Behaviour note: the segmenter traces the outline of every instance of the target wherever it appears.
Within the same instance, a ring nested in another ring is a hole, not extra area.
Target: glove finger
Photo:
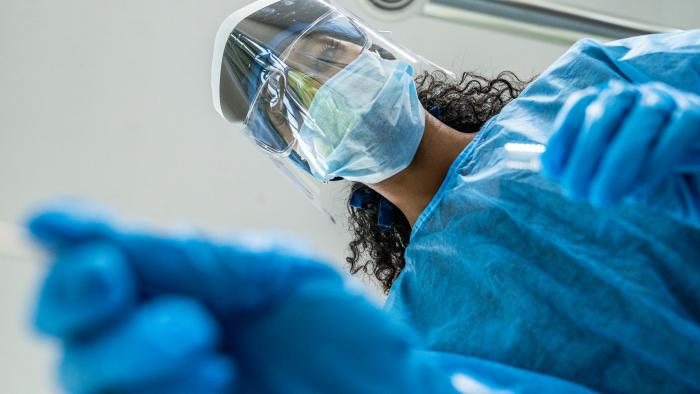
[[[624,120],[617,134],[613,138],[605,152],[595,176],[591,181],[590,198],[591,203],[598,206],[607,206],[618,202],[629,194],[643,175],[641,170],[648,159],[652,144],[665,126],[666,120],[675,106],[673,101],[670,97],[655,90],[643,86],[639,88],[640,95],[638,103]]]
[[[646,161],[643,173],[646,177],[638,188],[647,193],[654,190],[671,174],[676,173],[687,174],[700,173],[700,149],[696,150],[694,145],[700,140],[700,108],[689,107],[686,103],[680,102],[678,107],[670,117],[669,125],[652,148],[650,159]]]
[[[195,361],[178,373],[164,380],[142,387],[127,390],[128,394],[218,394],[233,393],[235,388],[237,373],[234,363],[226,357],[214,355],[207,355],[203,359]]]
[[[51,239],[53,243],[65,248],[72,244],[98,240],[114,244],[124,253],[139,287],[139,292],[147,296],[162,294],[181,294],[201,301],[215,312],[233,313],[238,311],[259,310],[262,305],[278,300],[299,282],[319,275],[339,283],[343,281],[332,268],[320,263],[306,252],[292,246],[299,243],[295,240],[278,240],[268,236],[240,238],[223,242],[210,241],[197,234],[173,234],[162,236],[131,229],[122,224],[112,224],[111,219],[78,212],[73,208],[63,210],[59,207],[53,210],[40,212],[30,220],[29,229],[41,239]]]
[[[136,305],[136,286],[128,264],[121,252],[113,245],[101,242],[92,242],[62,251],[51,266],[40,289],[34,317],[34,325],[39,332],[56,337],[71,338],[87,334],[126,315]]]
[[[573,147],[584,119],[585,111],[586,107],[594,100],[597,95],[597,90],[591,88],[579,92],[568,99],[558,114],[554,124],[554,133],[547,143],[546,150],[541,156],[542,171],[544,175],[553,180],[558,180],[561,176],[565,168],[571,151]]]
[[[69,341],[65,343],[64,355],[59,370],[59,376],[62,383],[69,392],[82,393],[100,392],[117,388],[126,390],[166,379],[174,374],[182,371],[184,366],[194,358],[213,352],[219,338],[218,325],[202,306],[191,299],[165,296],[151,301],[140,308],[121,324],[115,326],[98,337],[85,341]]]
[[[566,194],[570,197],[578,199],[584,199],[588,196],[591,179],[594,175],[605,149],[615,133],[621,120],[633,105],[636,97],[635,92],[619,84],[615,84],[601,92],[600,96],[586,108],[585,119],[572,150],[561,180],[561,184]]]
[[[75,244],[96,239],[98,235],[108,236],[112,233],[115,226],[115,219],[107,210],[94,204],[76,200],[56,200],[41,206],[29,219],[26,226],[30,234],[39,245],[53,251],[58,251],[65,247],[69,247]]]

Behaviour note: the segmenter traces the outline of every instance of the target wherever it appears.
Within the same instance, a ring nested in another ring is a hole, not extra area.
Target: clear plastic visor
[[[299,131],[304,123],[309,127],[314,127],[314,121],[309,115],[309,109],[318,90],[331,78],[356,60],[362,52],[370,48],[370,42],[366,34],[348,17],[336,11],[331,11],[308,28],[278,57],[271,53],[263,55],[261,60],[260,86],[253,100],[245,121],[249,133],[258,144],[272,154],[289,154],[299,138]],[[356,83],[363,83],[361,79]],[[270,129],[276,132],[270,133]]]
[[[277,1],[255,11],[240,22],[227,39],[227,50],[221,68],[230,65],[233,84],[237,86],[241,99],[228,101],[230,108],[244,110],[240,117],[245,126],[245,132],[317,206],[328,212],[327,207],[341,206],[338,191],[349,187],[348,182],[318,182],[339,179],[318,178],[311,175],[318,170],[352,127],[331,127],[335,121],[340,126],[361,124],[358,115],[370,112],[361,107],[366,100],[368,106],[375,97],[392,97],[380,94],[386,85],[387,77],[412,71],[416,75],[424,71],[445,70],[392,42],[389,37],[370,28],[346,11],[319,0]],[[350,85],[363,94],[351,95],[335,88]],[[318,106],[333,100],[332,108]],[[379,139],[382,130],[376,130]],[[340,194],[347,195],[347,189]]]

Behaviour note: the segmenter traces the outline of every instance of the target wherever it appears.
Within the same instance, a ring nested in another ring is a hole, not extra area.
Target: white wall
[[[342,226],[335,226],[307,202],[247,140],[213,111],[209,89],[209,72],[213,38],[220,21],[246,1],[146,0],[4,0],[0,17],[0,221],[18,223],[36,203],[58,195],[82,196],[112,206],[126,216],[151,219],[161,225],[189,223],[214,231],[253,228],[286,231],[310,240],[340,267],[348,238]],[[393,38],[454,71],[474,70],[493,74],[507,68],[527,76],[541,71],[566,48],[492,31],[485,31],[417,16],[396,23],[369,20],[371,24],[393,32]],[[25,259],[12,258],[0,251],[0,349],[0,393],[52,393],[49,362],[56,355],[30,335],[27,327],[29,304],[42,265]],[[341,2],[361,15],[367,15],[353,0]]]

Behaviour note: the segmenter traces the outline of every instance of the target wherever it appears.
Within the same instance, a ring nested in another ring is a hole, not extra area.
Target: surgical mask
[[[397,60],[384,59],[373,51],[365,50],[351,63],[328,80],[316,91],[308,111],[314,124],[303,124],[300,131],[299,148],[308,162],[314,176],[324,181],[339,177],[349,180],[372,184],[380,182],[396,174],[409,166],[421,141],[425,124],[425,115],[419,101],[413,77],[413,68],[410,64]]]

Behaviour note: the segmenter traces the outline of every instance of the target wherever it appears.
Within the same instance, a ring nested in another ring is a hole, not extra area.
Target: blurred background
[[[33,335],[29,325],[34,289],[44,270],[40,261],[25,252],[19,225],[37,204],[58,196],[82,197],[107,205],[124,216],[146,220],[163,227],[186,224],[212,231],[265,230],[289,233],[310,243],[341,270],[349,237],[342,219],[336,225],[310,204],[281,173],[240,134],[240,127],[226,123],[213,109],[210,92],[210,66],[214,35],[224,18],[249,0],[110,0],[4,0],[0,18],[0,313],[0,393],[56,393],[51,374],[55,356],[51,344]],[[540,73],[576,40],[584,36],[602,40],[700,25],[698,0],[678,0],[662,3],[655,0],[515,0],[340,0],[335,2],[354,12],[378,30],[388,31],[396,41],[455,72],[474,71],[491,76],[508,69],[525,79]],[[365,281],[366,292],[378,302],[383,299],[377,288]]]

